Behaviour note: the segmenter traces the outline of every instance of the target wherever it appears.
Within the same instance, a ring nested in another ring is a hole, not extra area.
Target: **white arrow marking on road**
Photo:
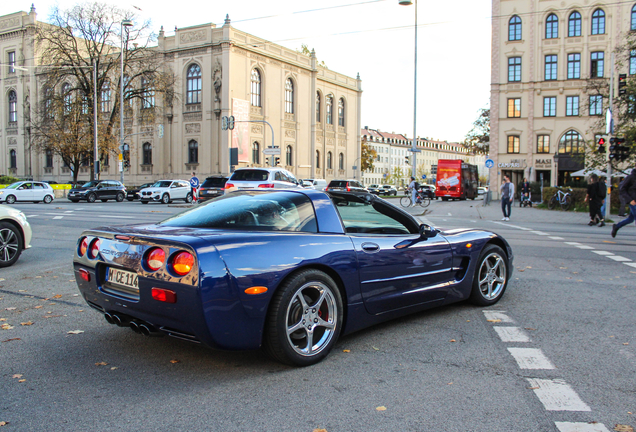
[[[556,427],[558,428],[559,432],[610,432],[603,424],[597,423],[566,422],[555,422]]]
[[[519,327],[509,327],[495,326],[494,329],[502,341],[503,342],[520,342],[524,343],[526,342],[530,342],[529,336]]]
[[[590,407],[582,401],[575,391],[564,381],[560,379],[551,380],[527,378],[536,395],[548,411],[591,411]]]
[[[555,367],[548,358],[544,355],[540,349],[532,348],[508,348],[508,350],[515,359],[521,369],[545,369],[543,370],[555,369]]]

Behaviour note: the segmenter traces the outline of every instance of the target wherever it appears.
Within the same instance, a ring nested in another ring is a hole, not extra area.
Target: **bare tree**
[[[490,128],[490,108],[481,108],[479,112],[477,120],[473,123],[473,127],[470,132],[466,135],[464,143],[461,144],[468,149],[471,153],[478,154],[489,154]]]
[[[119,128],[121,39],[124,44],[124,95],[127,127],[132,127],[132,116],[137,114],[141,124],[153,124],[161,115],[166,106],[161,103],[172,104],[175,97],[175,75],[162,64],[162,56],[151,44],[154,40],[154,35],[150,33],[150,22],[137,23],[130,31],[120,25],[123,20],[135,20],[135,14],[107,4],[87,2],[75,6],[68,10],[54,9],[47,24],[42,24],[37,27],[36,42],[39,63],[38,74],[38,85],[52,94],[45,95],[54,116],[66,113],[63,117],[80,119],[88,130],[93,131],[94,90],[97,89],[99,152],[117,154]],[[66,161],[75,159],[68,154],[73,148],[83,154],[88,153],[92,164],[94,144],[92,138],[83,133],[82,141],[70,146],[61,137],[69,138],[65,130],[55,128],[70,127],[66,119],[50,119],[51,114],[37,109],[31,119],[31,126],[35,148],[41,151],[50,150],[59,155]],[[97,65],[96,83],[93,79],[93,64]],[[80,111],[70,114],[68,109]],[[79,103],[68,103],[69,99]]]

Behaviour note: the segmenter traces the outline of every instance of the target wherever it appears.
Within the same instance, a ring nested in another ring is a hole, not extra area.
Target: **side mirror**
[[[431,238],[436,236],[438,232],[437,230],[430,226],[425,224],[421,224],[419,228],[420,237],[423,239]]]

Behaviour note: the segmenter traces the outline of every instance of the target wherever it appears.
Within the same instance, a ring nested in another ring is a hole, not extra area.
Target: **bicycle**
[[[416,204],[418,204],[422,207],[429,207],[431,199],[421,191],[417,191]],[[400,204],[404,207],[410,207],[412,204],[412,200],[410,194],[403,196],[400,200]]]
[[[569,210],[573,203],[573,199],[570,193],[572,190],[571,188],[567,188],[570,192],[564,192],[559,189],[550,199],[548,203],[548,209],[552,210],[559,204],[562,210],[566,211]]]

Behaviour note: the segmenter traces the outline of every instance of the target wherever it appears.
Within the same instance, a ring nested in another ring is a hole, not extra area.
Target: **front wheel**
[[[164,204],[168,204],[170,202],[170,198],[168,194],[164,194],[161,199],[161,202]]]
[[[8,195],[6,198],[6,203],[12,205],[10,204],[14,204],[16,201],[16,200],[15,196],[12,195]]]
[[[566,195],[561,203],[561,206],[562,210],[566,211],[569,210],[572,205],[572,198],[570,195]]]
[[[191,192],[190,194],[189,192],[185,199],[185,202],[188,203],[192,203],[193,199]]]
[[[120,192],[116,196],[116,201],[119,202],[123,202],[124,198],[125,198],[124,194]]]
[[[94,203],[96,200],[96,195],[94,193],[90,193],[87,197],[87,202],[92,203]]]
[[[13,265],[18,259],[23,249],[23,240],[20,232],[15,226],[7,222],[0,222],[0,267],[7,267]]]
[[[335,345],[341,330],[343,319],[343,309],[340,291],[333,279],[321,271],[311,269],[299,272],[286,281],[278,290],[274,296],[267,317],[264,335],[264,346],[268,354],[276,360],[286,364],[301,366],[308,366],[319,362],[325,358]]]
[[[549,200],[548,204],[548,208],[551,210],[553,210],[556,206],[558,201],[556,196],[554,196]]]
[[[401,206],[405,207],[409,207],[411,204],[411,198],[408,196],[403,196],[405,197],[401,197],[400,202]]]
[[[490,244],[485,247],[481,253],[479,258],[473,280],[473,284],[470,298],[470,302],[477,305],[486,306],[494,304],[501,299],[507,286],[508,278],[508,262],[507,257],[502,249],[494,244]]]
[[[50,195],[46,195],[43,200],[43,201],[45,204],[49,204],[53,201],[53,197]]]

